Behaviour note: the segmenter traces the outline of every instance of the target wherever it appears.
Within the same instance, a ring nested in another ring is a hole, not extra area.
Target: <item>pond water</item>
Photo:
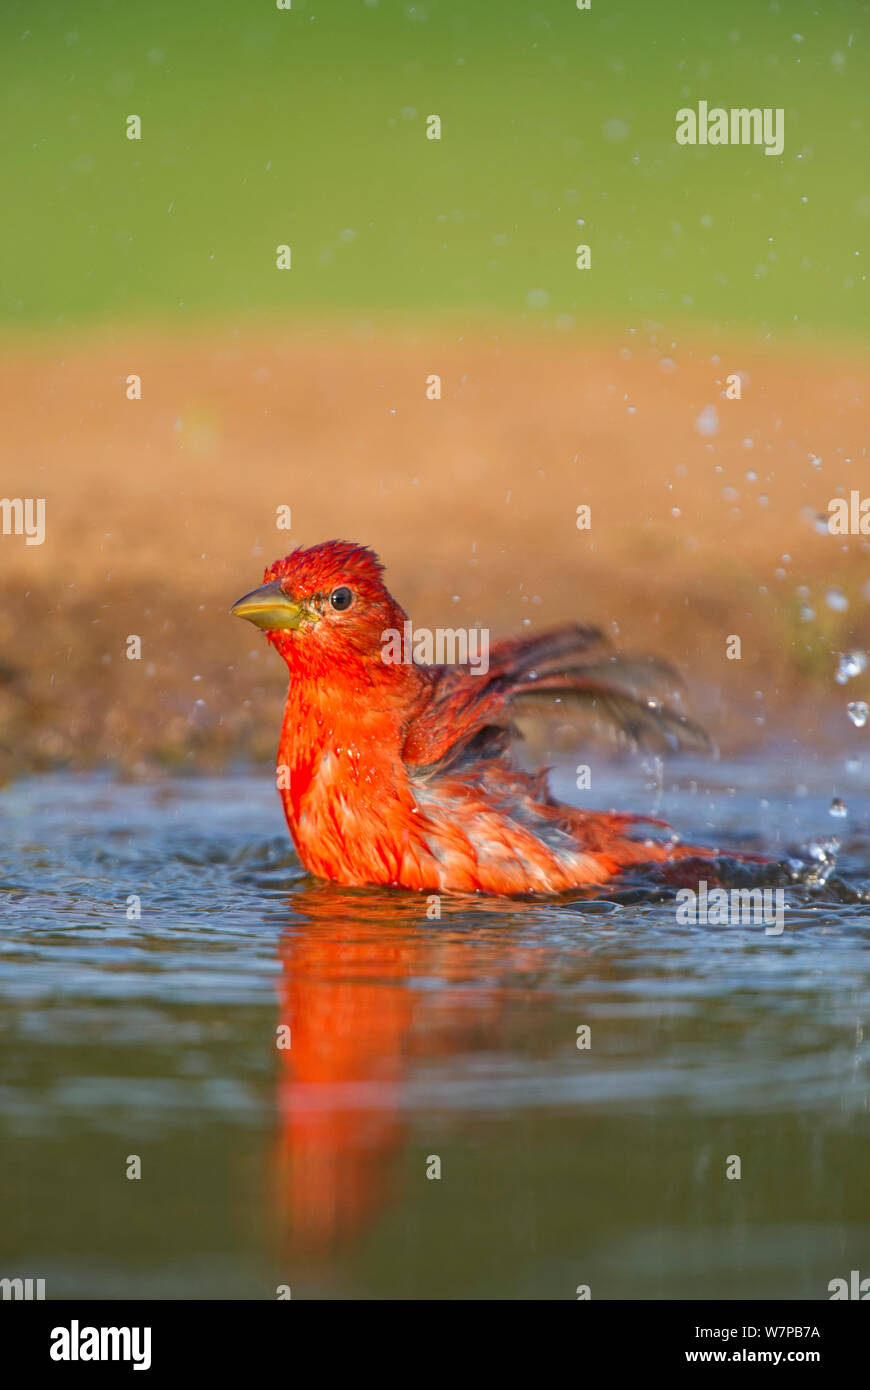
[[[809,869],[785,875],[785,931],[679,922],[673,886],[643,877],[558,902],[441,898],[441,920],[427,919],[425,898],[397,891],[339,889],[306,876],[293,855],[269,773],[136,784],[63,773],[7,787],[0,812],[0,1113],[4,1178],[0,1200],[0,1275],[45,1278],[47,1297],[274,1298],[282,1285],[296,1298],[574,1298],[581,1284],[596,1298],[826,1298],[831,1279],[870,1272],[867,1023],[870,976],[870,785],[861,762],[815,760],[791,751],[738,764],[673,764],[657,779],[638,765],[609,769],[592,802],[665,815],[685,837],[803,858]],[[830,814],[833,796],[844,798],[848,815]],[[567,769],[554,778],[562,794],[573,784]]]

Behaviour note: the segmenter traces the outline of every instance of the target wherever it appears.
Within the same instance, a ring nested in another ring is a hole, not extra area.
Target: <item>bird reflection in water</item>
[[[401,1157],[409,1142],[408,1072],[419,1061],[494,1046],[493,1032],[505,1015],[505,995],[541,968],[542,950],[522,927],[523,905],[507,899],[467,900],[445,896],[440,900],[441,920],[426,920],[426,896],[381,889],[345,889],[306,878],[292,897],[294,923],[280,937],[279,1024],[290,1029],[290,1047],[278,1049],[276,1173],[277,1234],[284,1249],[315,1256],[354,1242],[400,1194],[405,1171]],[[428,1149],[420,1148],[419,1173],[424,1182]]]

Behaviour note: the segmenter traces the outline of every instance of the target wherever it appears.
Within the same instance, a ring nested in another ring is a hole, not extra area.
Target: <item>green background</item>
[[[867,140],[869,7],[854,0],[656,4],[649,0],[593,0],[590,12],[577,11],[574,0],[427,0],[423,3],[293,0],[292,11],[278,11],[273,0],[78,0],[5,0],[0,32],[4,116],[0,128],[4,190],[1,322],[39,325],[139,319],[181,324],[199,318],[434,317],[522,317],[531,323],[684,321],[753,327],[786,336],[867,331],[866,247],[870,218],[870,153]],[[674,142],[675,112],[702,99],[712,104],[785,108],[785,153],[769,158],[761,147],[681,148]],[[592,271],[576,270],[574,249],[582,241],[592,246]],[[443,120],[441,142],[425,139],[425,117],[434,112]],[[292,245],[293,271],[275,269],[275,247]],[[127,140],[124,121],[133,112],[142,118],[142,141]]]

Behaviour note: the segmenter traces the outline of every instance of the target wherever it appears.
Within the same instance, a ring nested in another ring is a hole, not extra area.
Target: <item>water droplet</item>
[[[716,434],[719,429],[719,419],[718,414],[714,406],[707,404],[695,422],[695,428],[697,432],[703,436],[711,436]]]
[[[848,810],[846,804],[841,798],[836,797],[832,799],[829,808],[829,812],[832,817],[843,818],[848,815]]]
[[[843,685],[849,680],[859,675],[866,669],[868,660],[865,652],[856,649],[840,655],[835,678],[837,683]]]
[[[847,708],[848,716],[856,727],[860,728],[864,727],[870,714],[870,708],[866,702],[862,701],[850,702]]]
[[[828,607],[835,611],[841,612],[848,609],[849,602],[845,594],[840,590],[836,588],[830,588],[825,595],[825,601]]]
[[[837,854],[840,848],[841,842],[838,837],[833,836],[828,839],[810,844],[809,849],[810,856],[815,862],[817,867],[807,874],[805,881],[808,886],[819,886],[825,883],[836,865]]]

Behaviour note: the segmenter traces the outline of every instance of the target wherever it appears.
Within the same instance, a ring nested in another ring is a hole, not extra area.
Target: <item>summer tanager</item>
[[[651,738],[664,745],[702,746],[707,737],[680,713],[645,693],[668,668],[609,654],[599,631],[574,625],[494,644],[486,674],[459,666],[388,660],[387,633],[404,631],[406,616],[382,582],[382,564],[370,549],[346,542],[331,541],[293,552],[267,569],[262,586],[238,600],[231,611],[261,628],[289,666],[290,682],[279,746],[277,779],[287,822],[302,863],[311,873],[347,885],[392,885],[414,890],[550,894],[606,881],[625,867],[717,852],[631,836],[649,818],[576,809],[550,797],[544,772],[529,774],[511,760],[509,746],[516,719],[533,708],[551,707],[564,714],[573,703],[590,705],[636,740]]]

